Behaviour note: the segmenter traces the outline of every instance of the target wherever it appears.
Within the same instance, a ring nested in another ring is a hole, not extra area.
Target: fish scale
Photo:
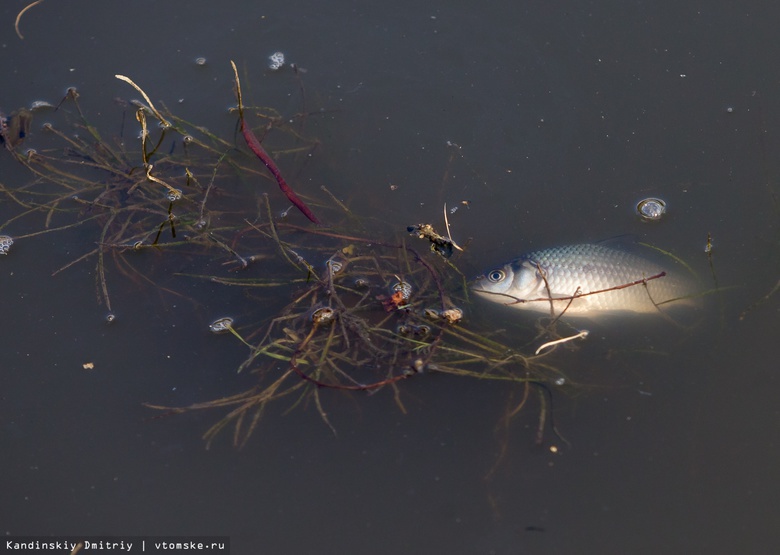
[[[591,316],[600,312],[625,311],[641,313],[659,312],[658,305],[691,304],[693,289],[690,279],[680,273],[671,259],[659,264],[619,249],[593,244],[581,244],[564,246],[531,252],[492,270],[477,278],[473,287],[475,292],[492,301],[522,309],[559,314],[565,310],[567,315]],[[643,280],[647,282],[629,285]],[[663,273],[663,277],[653,277]]]

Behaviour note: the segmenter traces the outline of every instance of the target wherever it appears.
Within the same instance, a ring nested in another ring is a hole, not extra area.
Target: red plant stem
[[[316,224],[321,224],[321,222],[285,181],[278,167],[262,146],[260,142],[252,131],[245,123],[242,116],[241,121],[241,130],[246,142],[250,149],[260,159],[275,178],[281,190],[294,205],[311,221]]]

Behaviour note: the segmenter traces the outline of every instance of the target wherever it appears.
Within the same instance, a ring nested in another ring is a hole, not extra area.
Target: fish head
[[[493,301],[508,305],[543,295],[545,290],[544,280],[535,265],[529,260],[520,259],[489,270],[475,280],[472,288],[474,292]]]

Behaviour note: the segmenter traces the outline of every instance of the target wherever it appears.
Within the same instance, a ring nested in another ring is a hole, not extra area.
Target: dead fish
[[[650,313],[681,304],[693,304],[692,296],[695,290],[692,280],[676,268],[677,264],[670,258],[663,263],[658,263],[621,250],[596,244],[581,244],[546,249],[529,253],[503,265],[490,270],[476,279],[472,287],[476,293],[494,302],[517,308],[558,315],[565,311],[565,315],[591,317],[599,313],[620,312]]]

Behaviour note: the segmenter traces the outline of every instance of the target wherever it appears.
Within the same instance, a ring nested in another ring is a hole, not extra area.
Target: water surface
[[[513,392],[493,383],[429,374],[401,386],[408,413],[400,413],[390,393],[328,397],[328,410],[339,435],[335,437],[311,409],[270,411],[243,451],[233,449],[228,433],[206,451],[200,436],[220,415],[206,411],[159,419],[141,403],[190,404],[247,389],[253,378],[234,373],[246,352],[229,336],[212,336],[206,325],[222,314],[265,315],[239,291],[171,276],[197,263],[184,259],[171,268],[151,256],[141,262],[166,285],[199,300],[198,304],[117,278],[112,295],[117,320],[109,326],[95,293],[94,261],[78,264],[52,278],[52,272],[85,252],[95,240],[85,229],[18,241],[0,262],[2,301],[0,368],[3,501],[0,505],[0,530],[7,534],[230,534],[236,553],[614,553],[763,552],[778,542],[776,365],[777,295],[742,315],[773,288],[780,274],[777,195],[780,104],[774,53],[776,8],[764,3],[691,2],[672,7],[633,2],[535,4],[442,2],[369,6],[355,2],[290,2],[273,7],[244,2],[40,3],[21,18],[22,41],[12,31],[19,4],[0,9],[4,112],[44,99],[56,104],[72,85],[102,134],[118,135],[123,112],[113,99],[138,97],[113,74],[128,75],[177,113],[229,139],[236,131],[230,59],[240,65],[249,97],[291,116],[301,109],[300,87],[291,70],[271,72],[267,56],[280,50],[303,71],[307,109],[325,111],[309,129],[322,142],[310,165],[296,169],[295,186],[312,195],[324,184],[359,214],[377,216],[376,234],[427,220],[441,227],[443,203],[459,209],[449,217],[456,240],[469,246],[461,264],[471,274],[529,250],[628,234],[674,251],[713,283],[704,245],[713,235],[713,266],[722,294],[711,296],[706,319],[684,333],[658,318],[595,324],[588,340],[553,357],[581,387],[554,392],[554,422],[569,446],[548,430],[537,446],[535,405],[504,431],[498,425]],[[467,308],[471,324],[495,327],[522,346],[533,337],[534,316],[477,303]],[[669,218],[652,225],[638,221],[632,206],[646,196],[659,196],[669,204]],[[8,155],[0,156],[0,182],[9,187],[31,179]],[[23,236],[41,223],[28,221],[4,232]],[[29,145],[40,139],[45,114],[36,115]],[[276,189],[267,188],[279,212],[287,207]],[[0,200],[0,222],[17,212]]]

